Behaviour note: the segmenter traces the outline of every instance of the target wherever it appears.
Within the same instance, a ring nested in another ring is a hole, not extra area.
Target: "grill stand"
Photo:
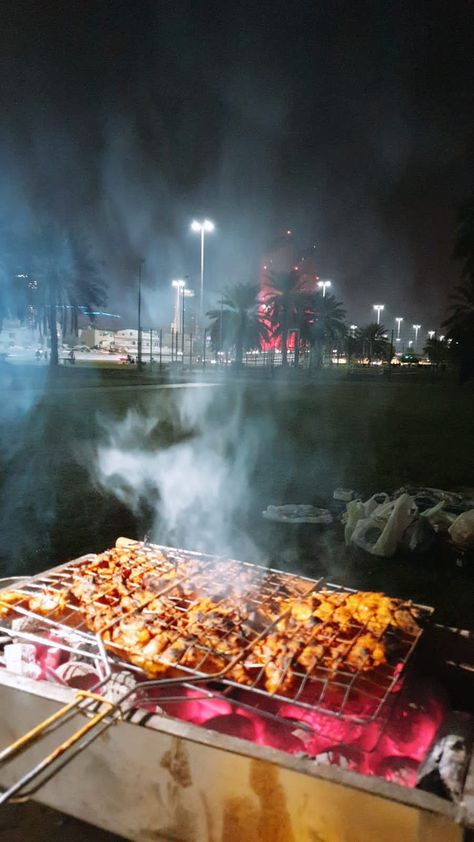
[[[79,752],[56,779],[46,782],[38,794],[41,802],[136,842],[167,842],[178,839],[188,842],[306,842],[319,837],[327,842],[365,840],[369,842],[427,842],[462,842],[464,832],[458,822],[467,820],[465,810],[431,795],[332,767],[318,766],[313,762],[175,720],[154,716],[153,729],[124,722],[97,737],[86,752]],[[5,714],[0,722],[0,737],[2,744],[29,730],[40,715],[45,718],[75,698],[72,690],[40,681],[33,681],[1,671],[0,680],[0,705]],[[16,762],[20,769],[0,768],[0,784],[7,788],[27,767],[21,754]],[[45,734],[46,751],[55,745],[55,734]]]

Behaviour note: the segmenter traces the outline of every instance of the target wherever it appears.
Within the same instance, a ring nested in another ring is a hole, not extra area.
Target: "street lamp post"
[[[141,294],[142,272],[142,267],[145,262],[144,258],[139,260],[138,283],[138,325],[137,348],[137,359],[138,367],[140,368],[142,364],[142,341],[141,318]]]
[[[203,322],[204,292],[204,258],[205,234],[214,231],[215,227],[214,223],[206,219],[201,222],[194,220],[191,225],[191,230],[196,233],[200,233],[201,243],[200,279],[200,291],[199,314],[199,326],[202,330]]]
[[[374,306],[373,304],[373,309],[376,310],[377,314],[377,324],[380,324],[380,314],[384,309],[384,305],[380,304],[375,304]]]
[[[176,289],[175,311],[174,318],[174,328],[177,334],[182,331],[181,318],[181,312],[180,297],[186,285],[185,281],[180,279],[172,280],[172,287]]]
[[[327,287],[331,287],[331,281],[329,280],[319,280],[317,285],[322,291],[323,298],[325,297],[326,293],[326,289]]]
[[[428,330],[428,336],[431,341],[433,339],[435,335],[435,331],[434,330],[430,330],[429,332]]]
[[[417,347],[418,335],[419,329],[420,331],[421,325],[419,324],[415,324],[414,323],[413,328],[415,332],[415,340],[414,344],[416,350]]]
[[[400,340],[400,334],[401,322],[403,321],[403,317],[396,317],[395,320],[397,324],[397,340]]]
[[[182,300],[181,315],[181,330],[182,352],[183,363],[184,361],[184,355],[185,333],[185,298],[189,298],[194,297],[194,291],[183,287],[181,291]]]

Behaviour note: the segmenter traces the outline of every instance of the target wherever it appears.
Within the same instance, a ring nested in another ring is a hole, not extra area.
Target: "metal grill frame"
[[[258,684],[264,674],[265,664],[256,670],[256,678],[251,686],[226,678],[226,673],[237,663],[245,663],[245,656],[256,642],[270,632],[289,611],[279,615],[260,632],[254,631],[254,639],[219,672],[214,674],[173,662],[164,666],[183,674],[181,678],[170,679],[164,676],[163,683],[218,682],[229,690],[236,689],[308,711],[306,722],[311,722],[310,712],[334,717],[357,724],[366,724],[379,718],[392,694],[421,634],[406,635],[404,656],[398,659],[395,667],[387,665],[378,667],[369,674],[360,671],[338,670],[318,666],[316,678],[292,665],[292,671],[300,683],[296,693],[269,692]],[[358,591],[334,584],[249,563],[176,548],[136,541],[129,544],[130,549],[140,548],[140,552],[149,555],[158,551],[169,557],[180,556],[197,563],[203,572],[219,564],[236,565],[241,572],[248,571],[255,577],[270,578],[274,575],[277,580],[307,582],[308,589],[302,597],[322,589],[350,594]],[[87,629],[78,606],[68,604],[70,611],[59,620],[40,615],[22,607],[21,603],[9,605],[10,615],[31,617],[67,639],[74,634],[85,644],[72,647],[60,641],[54,645],[72,653],[95,660],[104,658],[103,643],[99,634],[95,635]],[[44,588],[62,589],[71,584],[74,571],[86,564],[99,558],[98,554],[89,554],[23,580],[21,587],[10,587],[0,590],[0,604],[3,590],[22,592],[29,596],[36,591],[41,593]],[[361,694],[373,704],[368,715],[356,715],[347,709],[355,694]],[[144,674],[142,670],[114,652],[118,647],[106,642],[106,647],[114,662],[126,669]],[[153,599],[169,594],[193,576],[193,572],[188,576],[176,577],[164,588],[153,595]],[[302,698],[307,683],[320,686],[316,701],[311,703]],[[48,643],[41,635],[15,631],[15,636],[35,642]],[[343,697],[338,709],[326,702],[335,691]],[[200,667],[211,653],[222,659],[224,654],[200,646],[205,652]],[[427,606],[413,605],[424,616],[430,615],[434,609]],[[146,603],[129,612],[132,616],[146,609]],[[122,615],[101,629],[101,633],[127,615]],[[362,624],[352,644],[368,629]],[[81,623],[68,626],[70,618],[81,618]],[[12,631],[1,624],[0,630],[10,635]],[[403,637],[404,633],[397,631],[397,642]],[[121,645],[119,653],[127,652]],[[280,686],[285,676],[284,671],[280,680]],[[196,647],[196,640],[189,645]]]

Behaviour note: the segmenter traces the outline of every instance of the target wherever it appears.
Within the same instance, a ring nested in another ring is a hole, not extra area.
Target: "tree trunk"
[[[48,323],[50,338],[50,366],[57,367],[59,362],[58,351],[58,340],[56,314],[56,304],[55,287],[54,283],[50,281],[49,284],[49,294]]]
[[[297,369],[299,368],[300,350],[300,333],[298,329],[295,333],[295,343],[294,360],[295,368]]]
[[[288,332],[288,321],[286,313],[283,314],[281,329],[281,340],[282,362],[282,366],[285,367],[287,366],[287,354]]]
[[[235,364],[238,369],[242,367],[245,326],[244,320],[241,318],[239,322],[236,339],[235,352]]]
[[[314,341],[310,347],[310,369],[320,369],[322,364],[322,343],[319,341]]]
[[[236,340],[235,364],[237,368],[241,368],[243,359],[243,343],[242,336],[238,336]]]

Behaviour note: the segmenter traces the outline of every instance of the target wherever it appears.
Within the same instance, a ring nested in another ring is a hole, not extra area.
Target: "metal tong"
[[[79,690],[73,701],[65,705],[0,752],[0,767],[7,763],[28,749],[31,745],[80,713],[89,717],[85,723],[9,787],[0,794],[0,805],[12,800],[24,801],[35,791],[72,759],[116,720],[115,714],[117,705],[95,692]],[[42,778],[40,784],[18,796],[27,784],[31,783],[49,770],[49,774]]]

